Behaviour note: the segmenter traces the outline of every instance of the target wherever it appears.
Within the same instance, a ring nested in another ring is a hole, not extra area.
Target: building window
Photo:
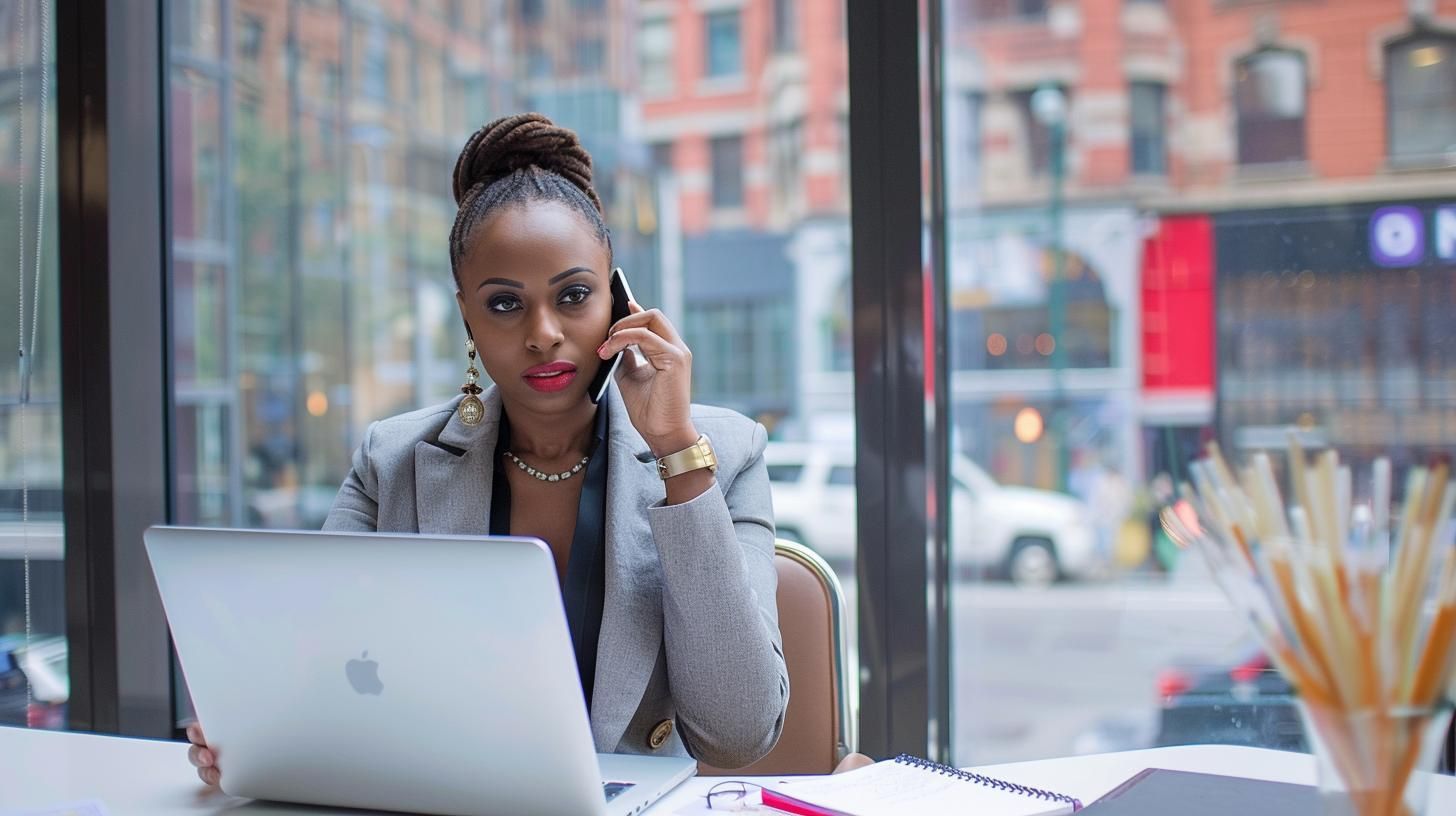
[[[977,90],[958,93],[951,101],[950,115],[947,120],[948,142],[953,148],[946,154],[947,171],[954,187],[951,193],[953,202],[972,200],[980,185],[979,174],[982,158],[982,143],[981,114],[984,102],[984,95]]]
[[[796,50],[798,38],[798,0],[774,0],[773,37],[774,52],[779,53],[790,53]]]
[[[1031,21],[1045,19],[1047,15],[1048,0],[965,0],[965,10],[969,14],[963,14],[962,19],[970,19],[980,21],[996,21],[1019,20]]]
[[[711,78],[736,76],[742,73],[742,58],[740,16],[737,10],[710,13],[705,16],[707,45],[706,52],[706,75]]]
[[[671,175],[674,171],[674,162],[673,157],[674,145],[672,141],[656,142],[650,146],[650,157],[652,170],[660,174]]]
[[[594,74],[602,71],[606,65],[606,49],[604,41],[599,36],[580,40],[577,45],[575,61],[578,72],[584,74]]]
[[[1167,170],[1165,130],[1166,102],[1166,87],[1159,83],[1135,82],[1130,87],[1131,167],[1133,174],[1165,176]]]
[[[536,23],[541,21],[545,15],[545,0],[520,0],[519,5],[519,11],[522,21],[526,23]]]
[[[342,68],[337,62],[326,61],[319,64],[316,79],[316,95],[321,100],[336,100],[342,91]]]
[[[367,98],[378,101],[388,101],[389,94],[390,67],[387,36],[382,26],[375,25],[368,28],[364,44],[362,79],[362,94]]]
[[[736,298],[723,301],[686,304],[685,334],[694,352],[694,394],[753,416],[781,413],[793,397],[793,366],[784,364],[781,350],[793,342],[793,311],[790,303],[783,298],[758,296],[750,299]],[[774,474],[780,480],[798,478],[791,470],[781,470]]]
[[[711,196],[712,204],[715,209],[732,209],[742,207],[744,200],[743,167],[743,139],[737,136],[715,138],[711,140]]]
[[[1421,34],[1394,43],[1387,47],[1385,76],[1388,104],[1389,154],[1392,158],[1434,157],[1456,153],[1456,36]]]
[[[553,59],[549,51],[539,44],[533,44],[527,48],[526,66],[528,77],[534,79],[550,78],[555,72]]]
[[[674,87],[673,61],[674,57],[674,40],[671,20],[667,18],[647,20],[641,26],[639,37],[639,56],[642,88],[645,92],[657,94],[669,91]]]
[[[1267,49],[1240,59],[1235,69],[1234,98],[1237,120],[1237,141],[1238,159],[1241,166],[1305,161],[1306,157],[1305,119],[1307,86],[1305,61],[1302,55],[1289,50]]]
[[[1053,144],[1051,127],[1037,115],[1032,102],[1036,90],[1026,90],[1013,93],[1013,99],[1023,126],[1029,169],[1032,175],[1037,176],[1047,175],[1051,168]],[[1069,92],[1064,88],[1059,88],[1064,98],[1064,110],[1070,110],[1071,102]],[[1065,123],[1062,149],[1065,149]]]
[[[803,125],[799,120],[774,126],[769,133],[768,149],[775,203],[779,208],[792,214],[797,210],[801,199],[802,181]]]
[[[261,53],[265,29],[263,20],[257,14],[243,13],[241,17],[241,25],[238,38],[238,53],[241,59],[249,63],[256,64]]]

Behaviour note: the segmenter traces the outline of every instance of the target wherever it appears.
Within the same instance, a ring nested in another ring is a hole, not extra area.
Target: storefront
[[[1138,268],[1142,229],[1136,212],[1128,207],[1088,207],[1069,209],[1061,230],[1065,250],[1058,263],[1047,210],[1036,208],[961,216],[951,220],[949,262],[950,291],[949,342],[954,445],[1004,483],[1077,492],[1078,472],[1094,466],[1134,484],[1143,477],[1137,450]]]
[[[1442,200],[1247,211],[1214,216],[1217,335],[1217,425],[1220,438],[1237,449],[1283,448],[1289,425],[1300,427],[1310,442],[1333,444],[1360,466],[1381,454],[1391,456],[1399,466],[1449,451],[1456,428],[1456,202]]]
[[[1186,463],[1195,457],[1212,434],[1215,400],[1213,221],[1205,214],[1163,216],[1144,239],[1141,280],[1141,391],[1139,403],[1144,470],[1150,479],[1165,473],[1172,480],[1186,477]]]

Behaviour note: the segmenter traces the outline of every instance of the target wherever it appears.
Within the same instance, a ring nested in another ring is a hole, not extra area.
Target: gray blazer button
[[[662,747],[667,741],[672,732],[673,726],[673,721],[669,718],[658,723],[652,730],[648,739],[648,745],[652,750],[656,750]]]

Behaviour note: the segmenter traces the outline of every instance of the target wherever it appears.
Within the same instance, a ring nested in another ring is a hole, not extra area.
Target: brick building
[[[1051,485],[1056,477],[1051,439],[1031,446],[1009,443],[1011,419],[1024,403],[1074,413],[1070,424],[1086,433],[1063,444],[1105,452],[1132,479],[1184,457],[1219,417],[1220,435],[1257,445],[1265,428],[1299,421],[1341,444],[1432,446],[1456,431],[1444,387],[1400,390],[1398,399],[1376,384],[1377,372],[1422,365],[1449,340],[1433,318],[1387,289],[1390,279],[1361,273],[1374,263],[1365,241],[1383,204],[1406,208],[1381,223],[1397,244],[1420,230],[1431,249],[1408,275],[1430,303],[1450,302],[1439,245],[1456,144],[1456,2],[1432,0],[957,0],[947,6],[947,189],[951,206],[951,297],[959,424],[982,433],[971,449],[1006,477]],[[1051,371],[1035,340],[1045,331],[1055,245],[1067,251],[1068,343],[1105,345],[1105,353],[1069,359],[1063,371]],[[1352,394],[1315,393],[1296,384],[1336,381],[1318,348],[1350,349],[1369,404],[1351,410]],[[1064,99],[1065,174],[1052,173],[1053,130],[1037,114],[1033,93],[1049,85]],[[1299,279],[1304,300],[1254,295],[1250,287],[1270,275]],[[1371,435],[1376,413],[1408,411],[1419,433]],[[1362,341],[1330,335],[1337,313],[1366,330]],[[1266,242],[1298,233],[1309,246],[1282,252]],[[1344,255],[1317,257],[1313,243],[1342,246]],[[1051,214],[1054,191],[1067,200],[1059,226]],[[1397,366],[1395,347],[1412,349]]]
[[[709,0],[700,3],[644,0],[636,4],[637,101],[640,118],[632,134],[647,146],[658,180],[664,219],[662,264],[664,307],[679,310],[697,361],[695,394],[700,399],[734,407],[789,435],[809,433],[803,418],[841,412],[852,398],[848,353],[848,76],[843,3],[836,0]]]
[[[1183,109],[1174,128],[1174,193],[1147,202],[1164,219],[1149,240],[1143,286],[1216,315],[1209,347],[1217,367],[1211,385],[1218,435],[1234,447],[1251,448],[1282,444],[1283,428],[1297,424],[1315,441],[1337,445],[1359,464],[1381,454],[1412,462],[1442,451],[1456,435],[1456,370],[1449,352],[1456,340],[1448,306],[1456,300],[1456,196],[1456,3],[1449,0],[1332,0],[1317,2],[1169,4],[1187,47],[1189,69],[1177,86]],[[1161,335],[1148,331],[1149,346],[1194,342],[1191,325],[1175,312],[1165,318]],[[1176,370],[1148,368],[1144,389],[1156,392]]]
[[[651,145],[655,162],[675,175],[684,233],[692,235],[716,228],[785,230],[807,217],[847,213],[847,65],[843,3],[832,0],[725,0],[701,4],[644,0],[638,4],[642,138]]]

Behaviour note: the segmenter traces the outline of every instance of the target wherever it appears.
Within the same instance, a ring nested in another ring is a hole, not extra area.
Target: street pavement
[[[1091,752],[1148,747],[1155,735],[1159,702],[1156,683],[1159,671],[1173,664],[1226,668],[1246,656],[1251,644],[1242,622],[1215,586],[1194,568],[1172,577],[1132,575],[1086,584],[1064,583],[1042,590],[1016,588],[1003,582],[958,581],[952,594],[952,761],[961,766],[1016,761]],[[849,609],[855,610],[853,579],[845,581]]]
[[[953,594],[953,758],[957,765],[973,765],[1149,746],[1155,731],[1159,700],[1156,682],[1159,671],[1172,664],[1222,667],[1238,661],[1249,643],[1241,620],[1214,587],[1130,586],[1058,586],[1040,593],[1003,586],[962,584]]]

